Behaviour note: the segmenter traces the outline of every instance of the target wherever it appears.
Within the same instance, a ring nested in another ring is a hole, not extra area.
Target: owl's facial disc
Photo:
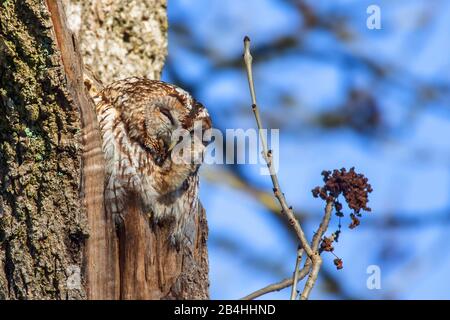
[[[188,152],[193,158],[198,159],[199,155],[203,156],[203,151],[210,141],[203,141],[204,132],[211,128],[211,121],[207,111],[202,104],[193,99],[188,103],[182,104],[178,99],[171,96],[166,96],[153,104],[149,111],[146,118],[146,127],[149,139],[153,144],[152,153],[156,164],[162,166],[168,161],[172,161],[173,152],[177,153],[182,149],[181,154]],[[190,136],[191,143],[186,145],[186,136]],[[193,107],[185,107],[189,105]]]

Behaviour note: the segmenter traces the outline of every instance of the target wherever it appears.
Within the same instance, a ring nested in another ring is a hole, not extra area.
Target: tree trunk
[[[195,217],[197,229],[194,243],[176,250],[167,244],[165,227],[150,228],[147,220],[139,209],[127,212],[123,231],[117,234],[112,219],[105,214],[103,200],[104,162],[100,147],[101,140],[92,102],[83,85],[83,60],[104,83],[131,75],[145,75],[151,78],[159,78],[166,53],[167,37],[166,5],[164,0],[129,1],[125,3],[117,0],[66,1],[67,22],[60,0],[3,0],[0,7],[0,299],[202,299],[208,297],[207,227],[204,209]]]
[[[64,70],[60,64],[60,53],[53,36],[52,23],[45,3],[40,0],[16,1],[2,1],[0,8],[0,160],[0,213],[0,299],[77,299],[85,297],[85,291],[78,281],[82,263],[82,251],[87,231],[86,218],[79,199],[81,158],[81,123],[78,109],[70,93]]]

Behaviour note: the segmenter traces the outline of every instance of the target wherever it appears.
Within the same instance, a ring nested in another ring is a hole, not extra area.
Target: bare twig
[[[302,300],[308,299],[310,293],[316,280],[322,263],[322,259],[320,256],[318,249],[320,241],[323,235],[327,229],[329,224],[333,207],[333,201],[328,201],[325,209],[325,213],[321,223],[316,233],[313,238],[312,244],[312,248],[316,254],[317,260],[313,262],[312,270],[309,275],[303,291],[300,298]]]
[[[293,283],[293,277],[289,277],[277,283],[269,285],[250,294],[242,298],[241,300],[251,300],[259,297],[265,294],[272,292],[279,291],[288,287],[292,285]],[[298,281],[300,281],[305,278],[308,274],[310,270],[311,263],[309,259],[305,264],[305,265],[298,273]]]
[[[315,234],[312,241],[312,247],[314,251],[317,251],[321,240],[324,234],[328,228],[329,222],[331,218],[331,214],[333,209],[333,201],[328,201],[325,209],[325,213],[323,217],[320,225],[319,228]]]
[[[246,300],[250,300],[271,292],[279,291],[292,285],[291,298],[292,301],[292,295],[296,293],[296,284],[309,274],[312,263],[311,259],[308,258],[303,268],[297,272],[297,278],[293,277],[287,278],[277,283],[269,285],[248,295],[241,299]],[[312,245],[313,252],[319,252],[319,247],[320,241],[328,227],[333,207],[333,202],[328,200],[325,210],[325,214],[319,227],[313,238]],[[316,269],[313,269],[308,279],[300,299],[304,300],[308,298],[315,281],[320,270],[321,262],[322,262],[320,258],[320,265],[316,264]],[[295,270],[297,271],[301,261],[301,256],[298,251],[297,258],[297,262]],[[302,250],[301,254],[303,254]]]
[[[298,294],[297,290],[297,286],[299,273],[300,270],[299,269],[301,264],[303,253],[303,248],[299,247],[297,251],[297,255],[295,267],[293,275],[293,280],[291,292],[291,300],[295,300]]]
[[[252,102],[252,109],[256,120],[261,141],[263,149],[263,155],[270,173],[270,176],[272,181],[274,194],[281,206],[283,213],[287,216],[299,239],[301,244],[309,257],[311,258],[314,254],[298,221],[293,214],[292,208],[288,205],[283,192],[281,190],[276,172],[273,168],[272,161],[272,152],[268,150],[267,144],[263,132],[263,128],[259,113],[259,110],[257,105],[253,79],[252,66],[252,57],[250,51],[250,39],[245,36],[244,43],[244,58],[248,79]]]
[[[272,151],[268,149],[263,130],[262,122],[260,117],[256,99],[256,95],[254,86],[252,68],[252,57],[250,51],[250,39],[245,36],[244,43],[244,60],[246,68],[249,86],[252,102],[252,108],[258,128],[260,138],[263,150],[262,154],[269,170],[270,176],[272,181],[274,194],[278,201],[282,209],[282,213],[287,217],[290,224],[293,228],[298,238],[302,248],[304,249],[308,257],[304,270],[310,270],[306,266],[310,260],[312,266],[312,270],[309,275],[307,282],[301,296],[302,299],[307,299],[312,288],[315,282],[322,263],[318,250],[311,247],[300,224],[294,215],[292,207],[288,206],[285,196],[281,189],[277,175],[273,167],[272,158]],[[326,214],[323,220],[316,235],[319,234],[318,240],[313,241],[313,246],[317,241],[317,247],[322,235],[328,226],[329,218]],[[276,290],[278,284],[275,285],[267,287],[258,291],[265,290]],[[294,284],[294,278],[289,283]]]

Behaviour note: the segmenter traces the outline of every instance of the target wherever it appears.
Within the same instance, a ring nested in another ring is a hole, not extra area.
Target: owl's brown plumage
[[[188,218],[198,211],[198,173],[199,163],[176,161],[171,148],[173,146],[172,135],[176,129],[191,133],[194,129],[194,124],[201,124],[203,131],[211,127],[210,117],[206,109],[185,91],[178,87],[164,82],[140,78],[127,78],[113,83],[102,90],[94,98],[99,123],[103,140],[103,150],[106,162],[106,177],[105,200],[108,213],[112,214],[119,224],[130,199],[137,199],[145,211],[150,213],[154,222],[166,221],[173,223],[173,240],[177,242],[189,232]],[[197,156],[203,153],[206,142],[193,144],[192,154]]]

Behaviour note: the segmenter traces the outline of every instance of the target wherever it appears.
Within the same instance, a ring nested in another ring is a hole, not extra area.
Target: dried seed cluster
[[[330,252],[334,251],[333,243],[334,239],[331,237],[325,237],[322,239],[321,246],[321,250],[325,251]]]
[[[352,229],[360,225],[361,211],[365,211],[370,212],[371,210],[367,205],[369,201],[368,194],[372,192],[372,188],[367,179],[363,174],[356,173],[353,166],[348,172],[345,168],[339,170],[327,171],[322,172],[323,179],[325,183],[323,187],[317,187],[312,190],[312,193],[315,198],[320,198],[326,201],[327,203],[332,202],[335,209],[336,215],[340,218],[344,216],[342,211],[343,207],[338,200],[339,195],[343,195],[348,206],[353,211],[350,215],[351,221],[349,228]],[[339,219],[339,225],[337,230],[329,237],[324,237],[321,242],[320,246],[320,250],[332,253],[336,258],[334,264],[338,270],[343,268],[343,261],[333,253],[334,250],[333,243],[338,241],[341,230],[341,224]]]
[[[342,217],[342,205],[338,200],[339,195],[343,195],[348,205],[354,212],[350,214],[352,221],[352,223],[348,226],[353,229],[360,224],[358,217],[361,217],[361,211],[372,211],[367,205],[369,201],[368,194],[372,192],[372,188],[367,179],[363,174],[356,173],[353,166],[348,172],[345,168],[339,170],[327,171],[322,172],[323,179],[325,183],[323,187],[317,187],[312,190],[312,193],[315,198],[319,197],[328,202],[333,201],[337,216]]]
[[[339,258],[334,259],[334,264],[338,270],[342,269],[343,267],[343,260]]]

